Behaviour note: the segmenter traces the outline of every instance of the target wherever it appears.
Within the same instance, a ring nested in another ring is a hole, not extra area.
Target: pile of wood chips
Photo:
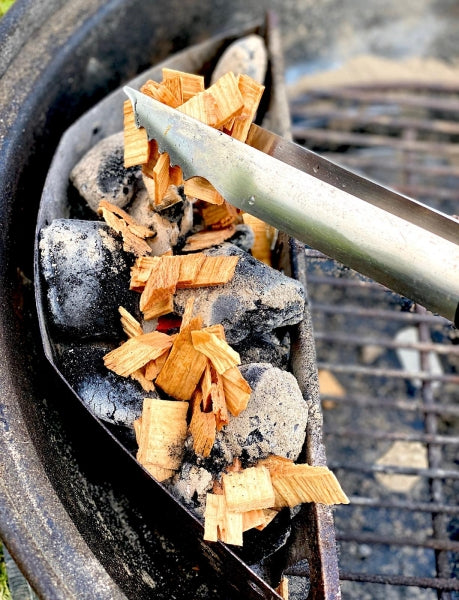
[[[239,211],[227,203],[206,180],[195,176],[184,183],[180,167],[171,165],[167,153],[159,154],[156,142],[148,139],[144,129],[136,127],[131,102],[124,103],[125,127],[125,166],[142,165],[142,173],[153,210],[159,210],[181,199],[176,189],[183,184],[185,193],[200,210],[204,228],[188,238],[183,254],[152,256],[147,240],[155,234],[151,230],[137,223],[123,210],[105,201],[100,203],[99,210],[105,221],[122,236],[125,250],[135,254],[136,260],[131,272],[130,288],[140,293],[139,307],[146,321],[158,319],[156,330],[146,333],[139,322],[124,308],[120,307],[121,321],[127,340],[104,357],[105,367],[124,377],[130,377],[140,382],[146,392],[161,389],[168,399],[145,398],[141,417],[134,422],[138,447],[137,460],[160,482],[173,476],[180,467],[186,438],[191,434],[195,453],[205,458],[209,456],[218,431],[229,422],[229,413],[235,418],[247,407],[252,389],[239,371],[240,356],[227,344],[222,324],[204,327],[201,316],[193,316],[193,297],[187,304],[181,319],[173,315],[173,299],[176,289],[223,285],[233,277],[238,257],[229,256],[209,257],[200,251],[222,242],[234,234],[236,223],[246,222],[254,229],[256,240],[253,255],[269,264],[273,230],[261,221]],[[251,528],[264,529],[281,508],[295,506],[303,502],[334,504],[349,502],[329,468],[297,464],[278,456],[272,456],[244,470],[238,460],[214,484],[212,493],[207,494],[204,537],[208,541],[221,540],[230,544],[243,545],[243,532]],[[140,91],[244,142],[264,88],[247,76],[228,73],[206,90],[202,76],[163,69],[163,82],[147,81]],[[175,323],[178,332],[168,333]]]

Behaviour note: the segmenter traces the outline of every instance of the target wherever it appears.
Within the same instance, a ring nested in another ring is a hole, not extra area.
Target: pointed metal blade
[[[380,186],[367,181],[365,194],[356,194],[341,185],[335,185],[309,172],[296,168],[181,113],[129,88],[124,90],[132,101],[138,125],[147,129],[148,137],[157,141],[161,151],[167,151],[172,163],[182,167],[185,179],[194,176],[205,177],[230,204],[257,217],[301,241],[452,321],[459,318],[459,224],[448,218],[446,230],[431,219],[428,224],[417,212],[414,216],[406,208],[398,209],[393,197],[386,207],[381,198]],[[372,201],[372,185],[375,189]]]

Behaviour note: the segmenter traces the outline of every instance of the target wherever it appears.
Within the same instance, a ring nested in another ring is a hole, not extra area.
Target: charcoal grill
[[[335,393],[321,394],[324,411],[325,442],[330,467],[334,469],[351,497],[351,505],[336,508],[335,519],[339,548],[343,596],[366,598],[437,598],[451,600],[459,597],[458,563],[459,541],[459,465],[458,460],[459,336],[453,325],[314,250],[306,249],[307,276],[319,369],[332,373],[342,386]],[[459,84],[388,81],[310,90],[292,100],[293,133],[295,140],[343,165],[447,213],[457,215],[459,195],[458,143]],[[423,458],[411,461],[387,453],[390,448],[403,449],[411,447]],[[413,352],[417,360],[409,365],[400,360],[402,350]],[[410,326],[413,338],[399,339],[396,332]],[[401,476],[409,476],[407,489],[396,486]],[[434,367],[433,354],[442,368]]]

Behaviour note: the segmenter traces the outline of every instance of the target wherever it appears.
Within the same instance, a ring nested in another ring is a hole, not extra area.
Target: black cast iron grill
[[[459,413],[459,334],[450,323],[311,249],[307,249],[308,279],[319,370],[332,372],[343,388],[335,393],[321,394],[324,411],[325,441],[330,468],[334,469],[351,500],[351,505],[335,508],[343,594],[361,598],[439,598],[449,600],[459,597],[459,507],[457,503],[459,487],[458,433]],[[306,95],[291,101],[294,140],[348,167],[451,215],[459,213],[459,125],[459,85],[393,82],[307,91]],[[418,363],[408,367],[401,360],[401,350],[413,352]],[[399,340],[396,333],[409,327],[412,337]],[[406,458],[409,447],[414,453],[411,460]],[[442,370],[431,361],[434,354]]]

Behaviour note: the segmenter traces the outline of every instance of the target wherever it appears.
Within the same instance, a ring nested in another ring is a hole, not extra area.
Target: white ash
[[[224,327],[228,343],[232,345],[240,342],[247,337],[298,323],[303,319],[305,300],[304,289],[301,283],[264,264],[231,243],[226,243],[203,252],[211,256],[222,256],[235,255],[240,257],[232,280],[223,286],[216,286],[190,290],[178,290],[174,297],[174,308],[181,315],[190,296],[195,296],[194,313],[202,315],[205,326],[221,323]]]
[[[96,212],[101,200],[106,200],[115,205],[124,208],[131,201],[139,186],[143,186],[141,178],[141,167],[124,168],[124,149],[123,132],[121,131],[102,140],[86,153],[73,169],[70,174],[70,180],[91,209]]]
[[[129,290],[130,269],[134,260],[122,250],[122,243],[105,223],[94,221],[82,221],[74,219],[56,219],[48,226],[42,229],[39,247],[42,273],[45,280],[50,322],[57,333],[70,339],[120,339],[121,331],[118,308],[121,305],[134,314],[138,315],[138,294]]]

